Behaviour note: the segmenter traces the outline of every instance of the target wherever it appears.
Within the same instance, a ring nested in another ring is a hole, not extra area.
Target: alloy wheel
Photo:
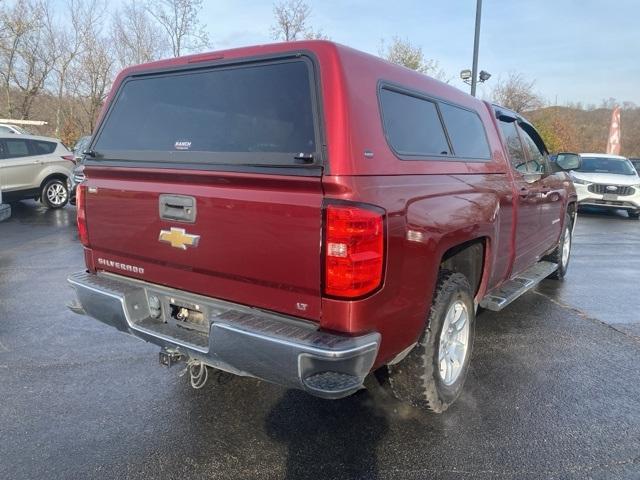
[[[563,244],[562,249],[562,257],[561,255],[562,266],[565,267],[567,266],[569,259],[571,247],[571,230],[567,227],[565,232]]]
[[[466,304],[460,300],[456,300],[449,308],[445,317],[440,336],[438,356],[438,364],[440,377],[443,383],[448,386],[454,384],[459,378],[468,355],[470,330],[469,313]]]
[[[67,190],[64,185],[60,182],[56,182],[51,184],[47,189],[46,194],[48,200],[52,205],[57,206],[63,205],[66,202],[68,194]]]

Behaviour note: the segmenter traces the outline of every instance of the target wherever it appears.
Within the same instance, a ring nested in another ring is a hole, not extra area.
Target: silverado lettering
[[[111,260],[104,259],[99,257],[97,261],[99,265],[114,268],[120,270],[131,272],[135,273],[144,274],[144,268],[118,262]]]

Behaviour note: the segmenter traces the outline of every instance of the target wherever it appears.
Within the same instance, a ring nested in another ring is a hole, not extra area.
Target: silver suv
[[[0,186],[5,202],[12,202],[29,198],[40,199],[44,205],[50,208],[60,208],[65,206],[69,199],[69,192],[68,181],[75,165],[72,153],[59,141],[52,138],[29,135],[0,134]]]

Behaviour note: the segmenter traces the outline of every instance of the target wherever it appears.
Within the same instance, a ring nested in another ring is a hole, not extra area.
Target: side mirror
[[[562,170],[566,171],[579,169],[581,165],[581,159],[580,155],[573,153],[558,153],[556,157],[556,165]]]

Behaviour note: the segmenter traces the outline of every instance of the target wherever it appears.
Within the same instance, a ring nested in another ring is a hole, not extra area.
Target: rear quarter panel
[[[383,364],[418,339],[425,326],[434,291],[441,259],[448,249],[472,239],[482,239],[486,245],[484,274],[478,296],[503,278],[507,273],[510,264],[509,247],[512,219],[511,184],[506,175],[500,174],[452,175],[431,175],[344,177],[324,177],[324,187],[328,197],[364,202],[382,206],[387,212],[387,230],[386,267],[383,287],[372,296],[362,300],[351,302],[323,298],[321,326],[328,329],[354,332],[379,331],[383,336],[377,364]]]
[[[46,178],[52,175],[57,174],[70,178],[72,174],[72,162],[58,158],[52,155],[42,156],[42,163],[33,166],[39,168],[34,187],[35,188],[39,187]],[[35,159],[38,157],[30,157]]]

